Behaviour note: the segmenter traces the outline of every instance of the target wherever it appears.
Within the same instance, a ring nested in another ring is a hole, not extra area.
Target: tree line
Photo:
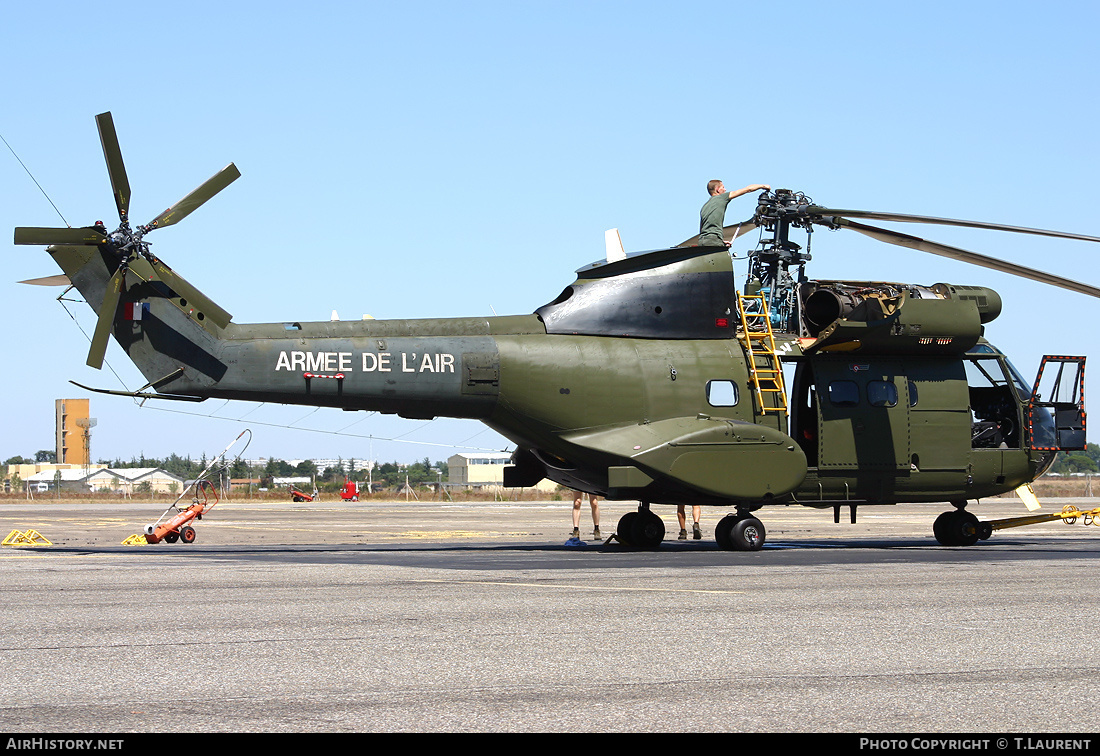
[[[312,460],[305,460],[295,465],[280,459],[270,458],[259,475],[262,485],[269,487],[274,477],[308,476],[318,484],[341,484],[345,481],[370,482],[390,487],[402,486],[408,479],[409,484],[432,483],[446,480],[449,466],[443,461],[433,462],[426,456],[425,459],[405,465],[395,461],[370,465],[361,460],[338,458],[336,463],[321,470]],[[239,459],[231,468],[231,477],[249,477],[247,465]]]
[[[423,460],[405,465],[395,461],[383,463],[375,462],[370,466],[362,460],[338,458],[337,462],[321,470],[312,459],[293,464],[282,459],[270,458],[263,467],[253,466],[243,459],[232,460],[229,466],[229,477],[239,479],[258,479],[261,487],[271,487],[273,477],[308,477],[318,485],[327,484],[342,485],[345,480],[379,483],[387,487],[396,487],[404,484],[407,478],[410,484],[433,483],[447,480],[448,466],[445,461],[432,462],[426,456]],[[206,469],[210,461],[204,453],[199,460],[173,453],[165,458],[145,457],[143,453],[130,459],[98,460],[113,469],[136,468],[161,468],[186,480],[194,480]],[[5,464],[27,464],[56,461],[53,451],[39,451],[33,460],[20,456],[10,457]]]
[[[1088,442],[1084,451],[1060,453],[1048,472],[1059,474],[1086,473],[1094,473],[1100,470],[1100,446]]]
[[[431,483],[447,479],[448,467],[445,461],[432,462],[426,457],[422,460],[405,466],[397,462],[375,463],[369,469],[363,461],[350,458],[346,460],[338,459],[337,463],[322,470],[310,459],[293,465],[281,459],[270,458],[262,469],[250,467],[243,459],[237,459],[230,464],[229,475],[233,478],[259,478],[261,486],[270,487],[273,477],[308,477],[318,483],[341,484],[346,480],[380,483],[388,487],[403,485],[407,476],[410,483]],[[147,458],[142,454],[127,461],[119,459],[99,461],[113,468],[134,468],[159,467],[186,480],[196,479],[209,464],[205,454],[197,461],[188,456],[182,457],[174,453],[165,458]],[[1084,451],[1059,453],[1049,472],[1058,474],[1093,473],[1100,471],[1100,445],[1089,443]],[[13,456],[5,461],[5,465],[56,462],[56,454],[50,450],[39,450],[33,457]]]

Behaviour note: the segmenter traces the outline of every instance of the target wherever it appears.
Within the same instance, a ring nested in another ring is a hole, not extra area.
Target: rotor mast
[[[805,209],[813,202],[803,194],[780,188],[774,192],[766,192],[760,195],[753,222],[767,232],[749,254],[749,273],[746,289],[747,294],[763,293],[769,305],[770,317],[773,328],[788,332],[797,326],[797,307],[795,285],[806,280],[805,265],[812,257],[809,252],[809,235],[812,231],[812,224],[805,215]],[[791,227],[802,228],[808,233],[806,250],[790,239]],[[792,266],[797,267],[797,279],[789,272]]]

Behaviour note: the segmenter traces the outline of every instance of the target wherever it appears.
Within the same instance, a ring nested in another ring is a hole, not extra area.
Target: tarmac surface
[[[160,515],[166,503],[75,504],[41,501],[0,503],[0,534],[35,529],[53,545],[0,548],[0,588],[4,609],[0,643],[5,672],[0,679],[0,732],[391,732],[1090,733],[1100,692],[1100,659],[1095,652],[1100,527],[1056,522],[1000,531],[974,547],[941,547],[931,536],[931,523],[946,504],[862,507],[856,525],[830,511],[778,506],[757,512],[769,534],[762,552],[721,552],[712,538],[721,511],[703,510],[704,537],[644,551],[594,540],[568,547],[571,502],[381,503],[223,501],[200,523],[195,544],[120,545]],[[983,520],[1027,515],[1018,499],[995,499],[970,507]],[[605,539],[633,502],[600,502]],[[1042,512],[1100,507],[1100,499],[1044,500]],[[656,507],[672,540],[678,531],[672,507]],[[584,503],[581,534],[591,536],[591,519]]]

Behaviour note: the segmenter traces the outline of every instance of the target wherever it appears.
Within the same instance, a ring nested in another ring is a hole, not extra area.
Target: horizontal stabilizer
[[[88,391],[97,393],[143,399],[160,399],[180,401],[197,402],[205,401],[205,397],[171,394],[132,392],[115,390],[99,389],[86,386],[70,379],[70,383]]]

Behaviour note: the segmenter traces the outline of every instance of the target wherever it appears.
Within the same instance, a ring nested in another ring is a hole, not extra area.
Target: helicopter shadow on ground
[[[967,547],[943,547],[928,537],[901,536],[879,538],[770,540],[760,551],[726,551],[712,541],[665,542],[657,548],[642,549],[611,542],[584,542],[574,545],[520,541],[505,544],[485,542],[449,543],[326,545],[322,544],[179,547],[140,549],[125,547],[74,547],[27,549],[46,555],[95,555],[113,559],[171,561],[177,565],[237,562],[326,565],[382,565],[440,569],[505,571],[615,569],[654,567],[673,570],[706,567],[765,567],[864,564],[918,564],[955,563],[972,564],[1023,561],[1052,562],[1100,558],[1100,546],[1091,539],[1055,538],[1032,539],[1001,539]]]

